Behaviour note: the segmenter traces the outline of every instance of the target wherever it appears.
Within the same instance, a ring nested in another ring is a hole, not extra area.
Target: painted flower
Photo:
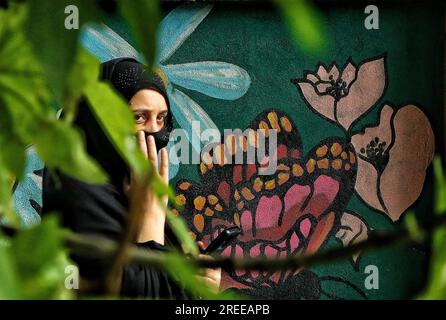
[[[243,96],[250,86],[251,80],[247,72],[243,69],[230,63],[215,61],[206,61],[178,64],[167,64],[168,60],[187,39],[209,13],[213,5],[195,4],[183,4],[171,11],[161,22],[158,33],[158,50],[156,56],[155,66],[162,77],[167,83],[167,90],[174,117],[181,127],[188,132],[192,146],[197,152],[201,148],[200,139],[192,129],[192,121],[199,121],[201,130],[218,128],[202,107],[182,91],[176,88],[177,86],[196,91],[214,98],[228,100],[234,100]],[[106,61],[118,57],[132,57],[139,61],[144,63],[144,57],[119,35],[106,25],[91,25],[84,29],[81,35],[81,42],[86,49],[102,61]],[[170,179],[177,174],[178,166],[171,162]],[[173,145],[169,144],[168,149]]]
[[[435,146],[433,131],[425,114],[417,107],[413,105],[408,105],[397,110],[386,104],[381,110],[379,124],[375,127],[366,128],[363,133],[354,135],[351,140],[357,154],[358,162],[357,178],[355,187],[356,191],[368,205],[385,213],[394,221],[398,220],[403,212],[419,197],[425,180],[426,170],[432,160]]]
[[[383,94],[386,83],[386,78],[385,57],[382,56],[371,60],[364,61],[358,67],[350,59],[341,71],[334,62],[329,69],[320,64],[315,73],[307,72],[305,79],[293,79],[292,82],[299,88],[302,95],[312,109],[324,117],[340,125],[348,132],[354,121],[367,112],[379,99]]]

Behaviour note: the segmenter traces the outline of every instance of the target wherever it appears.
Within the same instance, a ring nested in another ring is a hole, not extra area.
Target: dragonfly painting
[[[168,84],[168,95],[174,116],[180,127],[187,131],[190,141],[199,141],[191,145],[195,150],[200,151],[199,138],[194,139],[199,133],[193,131],[192,121],[199,121],[201,130],[218,128],[202,107],[182,91],[177,86],[196,91],[214,98],[228,100],[234,100],[243,96],[250,86],[251,80],[247,72],[243,69],[230,63],[215,61],[204,61],[180,64],[168,64],[169,59],[194,31],[212,10],[212,5],[194,4],[176,6],[161,22],[158,34],[158,48],[155,65]],[[80,40],[83,47],[102,62],[119,57],[132,57],[143,63],[144,57],[122,37],[106,25],[89,25],[82,30]],[[16,186],[14,194],[15,204],[19,211],[22,222],[26,225],[30,225],[40,221],[39,214],[42,203],[42,189],[40,173],[44,165],[33,150],[29,150],[27,158],[29,165],[25,174],[25,179]],[[171,161],[170,168],[170,179],[177,174],[179,166],[175,161]],[[174,143],[170,143],[167,148],[172,148]]]
[[[192,121],[198,121],[201,130],[218,128],[202,107],[183,92],[177,86],[196,91],[214,98],[228,100],[234,100],[243,96],[247,91],[251,83],[251,79],[245,70],[233,64],[219,61],[204,61],[180,64],[168,64],[167,61],[186,40],[211,11],[213,5],[198,5],[183,4],[171,11],[161,22],[158,34],[158,50],[156,55],[155,66],[159,71],[168,84],[167,90],[174,117],[182,129],[186,130],[193,148],[198,152],[201,148],[199,134],[192,126]],[[119,57],[131,57],[143,63],[144,59],[142,55],[118,34],[109,27],[104,25],[92,25],[85,29],[81,36],[82,45],[102,62]],[[178,171],[178,164],[171,160],[170,169],[171,178],[175,176]],[[173,147],[171,142],[168,148]]]

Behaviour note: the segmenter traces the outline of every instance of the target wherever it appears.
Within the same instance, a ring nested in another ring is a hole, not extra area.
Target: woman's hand
[[[201,269],[202,274],[201,275],[197,275],[196,278],[199,282],[203,283],[209,287],[214,293],[218,293],[219,291],[221,280],[221,268],[205,268]],[[213,258],[212,256],[201,254],[197,257],[212,260]],[[203,250],[205,249],[204,243],[202,241],[198,241],[197,243],[200,249]]]
[[[166,196],[160,201],[150,189],[148,182],[143,177],[136,177],[132,171],[129,183],[124,181],[124,190],[129,200],[130,206],[130,210],[136,210],[137,213],[143,215],[141,225],[136,235],[136,242],[146,242],[152,240],[164,245],[165,209],[168,200]],[[160,150],[160,163],[158,171],[158,157],[154,137],[150,135],[146,139],[144,131],[137,131],[137,143],[145,158],[149,160],[156,172],[167,185],[168,181],[168,159],[167,150],[164,148]]]

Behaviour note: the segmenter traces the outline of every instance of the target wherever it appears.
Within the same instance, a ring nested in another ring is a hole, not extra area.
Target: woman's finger
[[[145,132],[143,131],[138,131],[136,137],[137,135],[137,143],[144,156],[147,160],[148,157],[148,153],[147,144],[145,137]]]
[[[162,179],[167,185],[169,181],[169,169],[168,156],[166,148],[162,148],[160,152],[160,159],[161,163],[160,164],[160,168],[159,172]]]
[[[151,162],[156,170],[158,167],[158,160],[156,146],[154,138],[151,134],[147,138],[148,157]]]
[[[198,241],[197,244],[200,250],[201,248],[202,252],[205,248],[204,242],[202,241]]]

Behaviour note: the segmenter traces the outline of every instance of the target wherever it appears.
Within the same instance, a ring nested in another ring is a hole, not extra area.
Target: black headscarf
[[[128,208],[128,202],[123,190],[123,182],[130,169],[116,150],[103,131],[86,99],[82,99],[80,103],[74,123],[84,134],[88,153],[100,164],[110,177],[110,183],[103,185],[97,185],[89,184],[67,176],[59,171],[51,172],[45,168],[43,178],[43,201],[42,214],[55,211],[60,213],[63,226],[79,233],[109,238],[113,240],[119,240],[125,227]],[[109,81],[120,94],[128,101],[140,89],[154,89],[164,96],[169,107],[168,117],[165,126],[159,135],[169,135],[172,127],[172,122],[169,103],[163,83],[158,76],[149,77],[143,65],[130,58],[113,59],[101,65],[101,78],[105,81]],[[183,290],[170,280],[166,273],[150,266],[130,264],[123,269],[122,280],[122,294],[129,297],[168,298],[188,299]],[[97,293],[101,293],[104,277],[109,267],[109,262],[99,258],[91,257],[87,258],[73,255],[71,257],[79,266],[81,276],[91,281],[96,285]],[[168,224],[165,225],[165,246],[152,240],[145,243],[138,243],[137,246],[149,250],[165,251],[170,247],[179,247],[179,243]],[[168,143],[161,139],[160,143]]]
[[[139,63],[133,58],[117,58],[104,63],[101,66],[101,78],[104,80],[109,81],[118,92],[128,101],[140,90],[145,89],[150,89],[159,92],[164,98],[168,107],[168,112],[164,126],[160,131],[153,133],[147,133],[145,134],[154,136],[157,149],[158,150],[165,147],[169,141],[169,137],[173,127],[172,115],[169,101],[163,81],[158,75],[154,74],[145,66]]]

